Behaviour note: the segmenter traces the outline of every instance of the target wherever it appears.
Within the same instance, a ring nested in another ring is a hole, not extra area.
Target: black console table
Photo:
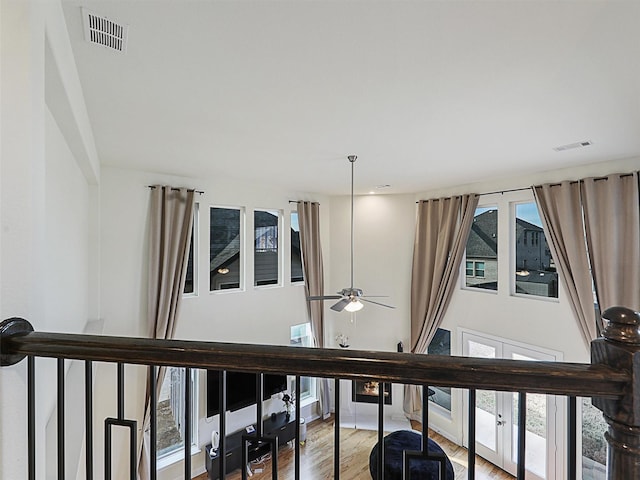
[[[277,413],[275,418],[267,417],[263,422],[263,436],[268,437],[278,437],[278,444],[281,445],[286,443],[295,439],[296,431],[296,420],[293,415],[287,421],[285,412]],[[226,460],[226,473],[229,473],[237,469],[242,467],[242,437],[248,435],[244,429],[237,432],[230,434],[225,437]],[[219,461],[220,449],[213,455],[210,454],[211,445],[207,444],[205,454],[205,463],[209,480],[219,480]],[[254,444],[250,444],[248,448],[248,460],[252,461],[269,452],[271,448],[269,443],[257,442]],[[255,423],[252,427],[256,428]]]

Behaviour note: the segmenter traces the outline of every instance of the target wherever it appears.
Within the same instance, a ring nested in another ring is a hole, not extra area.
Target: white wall
[[[74,117],[85,107],[74,65],[69,65],[70,49],[60,5],[56,2],[8,1],[0,2],[0,87],[1,205],[0,318],[21,316],[29,320],[36,330],[81,331],[89,317],[89,242],[90,190],[98,177],[94,174],[87,178],[88,169],[82,162],[97,165],[97,159],[88,152],[81,160],[68,144],[69,132],[67,128],[59,129],[55,118],[60,115],[59,102],[49,113],[45,103],[50,92],[45,93],[47,78],[51,73],[46,64],[47,51],[52,57],[54,69],[65,72],[66,81],[59,80],[58,92],[75,105]],[[25,361],[16,366],[0,368],[0,478],[26,478],[26,406]],[[50,375],[54,361],[36,360],[36,414],[37,478],[45,478],[47,450],[54,448],[45,442],[45,427],[52,413],[55,390],[52,386],[55,379]],[[74,464],[80,444],[69,441],[69,475],[75,476]],[[91,129],[81,118],[75,122],[85,132]],[[85,151],[93,138],[84,136]],[[68,83],[75,76],[76,82]]]
[[[287,345],[290,338],[290,326],[308,321],[303,286],[290,284],[288,279],[289,263],[284,261],[288,256],[285,250],[283,260],[283,286],[254,288],[252,270],[251,239],[253,228],[253,208],[283,210],[284,232],[289,231],[290,213],[295,207],[289,200],[313,200],[321,202],[321,225],[327,265],[329,261],[329,200],[320,196],[247,184],[231,179],[196,179],[103,167],[101,174],[101,291],[102,313],[105,323],[105,333],[114,335],[147,336],[146,301],[148,211],[149,205],[149,185],[162,184],[195,188],[206,193],[195,196],[199,207],[199,295],[183,298],[175,338],[184,339]],[[246,242],[245,255],[246,289],[240,292],[208,292],[209,206],[240,206],[246,208]],[[100,403],[96,405],[96,418],[100,419],[115,413],[114,374],[112,367],[100,366],[97,374],[96,397]],[[145,370],[135,367],[126,367],[127,384],[126,417],[141,419],[144,398]],[[231,415],[230,429],[254,422],[254,412],[244,411]],[[201,442],[208,438],[215,424],[202,421]],[[193,458],[194,472],[202,471],[204,456],[200,453]],[[119,453],[115,468],[125,469],[127,458]],[[202,396],[200,417],[204,416],[204,396]],[[100,438],[95,448],[100,451]],[[170,471],[165,478],[172,478]]]
[[[335,336],[342,334],[349,337],[350,350],[396,351],[397,343],[402,341],[408,350],[410,335],[410,285],[415,223],[415,199],[413,195],[369,195],[354,197],[354,287],[362,289],[365,295],[387,297],[371,299],[396,307],[392,309],[367,303],[361,311],[351,314],[345,311],[338,313],[329,308],[334,302],[326,300],[327,347],[339,348]],[[350,196],[331,198],[331,274],[325,286],[327,294],[332,294],[350,286]],[[342,389],[341,394],[344,417],[371,410],[368,405],[350,403],[351,389]],[[392,405],[384,410],[387,416],[402,416],[402,386],[394,385]]]
[[[18,316],[30,319],[36,327],[42,324],[44,315],[43,300],[43,283],[39,282],[37,273],[44,260],[43,238],[44,222],[44,152],[43,80],[44,72],[43,53],[37,47],[44,44],[43,16],[31,11],[29,3],[1,1],[0,6],[0,138],[1,229],[0,276],[1,319]],[[14,367],[0,368],[0,478],[26,478],[26,364],[22,362]]]

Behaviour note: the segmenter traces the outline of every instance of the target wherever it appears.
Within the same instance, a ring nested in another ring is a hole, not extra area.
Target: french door
[[[476,390],[476,451],[479,455],[515,476],[517,467],[518,411],[518,393]],[[556,477],[556,422],[558,422],[555,396],[536,394],[526,394],[526,451],[525,462],[527,479],[535,480],[552,479]],[[484,358],[502,358],[520,360],[557,360],[554,355],[519,346],[494,337],[485,336],[464,331],[462,335],[464,356]],[[465,418],[464,427],[465,442],[468,446],[468,423]],[[465,394],[464,413],[468,412],[468,398]]]

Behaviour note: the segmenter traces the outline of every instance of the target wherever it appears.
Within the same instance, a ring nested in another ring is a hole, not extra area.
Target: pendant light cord
[[[350,263],[351,271],[351,290],[353,290],[354,280],[354,169],[355,163],[357,156],[351,154],[348,158],[351,163],[351,265]]]

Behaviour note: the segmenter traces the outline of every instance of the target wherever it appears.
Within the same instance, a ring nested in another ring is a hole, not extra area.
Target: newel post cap
[[[601,335],[607,340],[619,342],[631,345],[640,345],[640,312],[624,307],[618,306],[614,306],[605,310],[602,317],[606,325]]]
[[[0,322],[0,366],[10,366],[20,362],[26,355],[23,354],[7,353],[3,345],[4,341],[8,340],[12,337],[21,335],[25,335],[34,331],[33,326],[25,319],[17,317],[13,317]]]

